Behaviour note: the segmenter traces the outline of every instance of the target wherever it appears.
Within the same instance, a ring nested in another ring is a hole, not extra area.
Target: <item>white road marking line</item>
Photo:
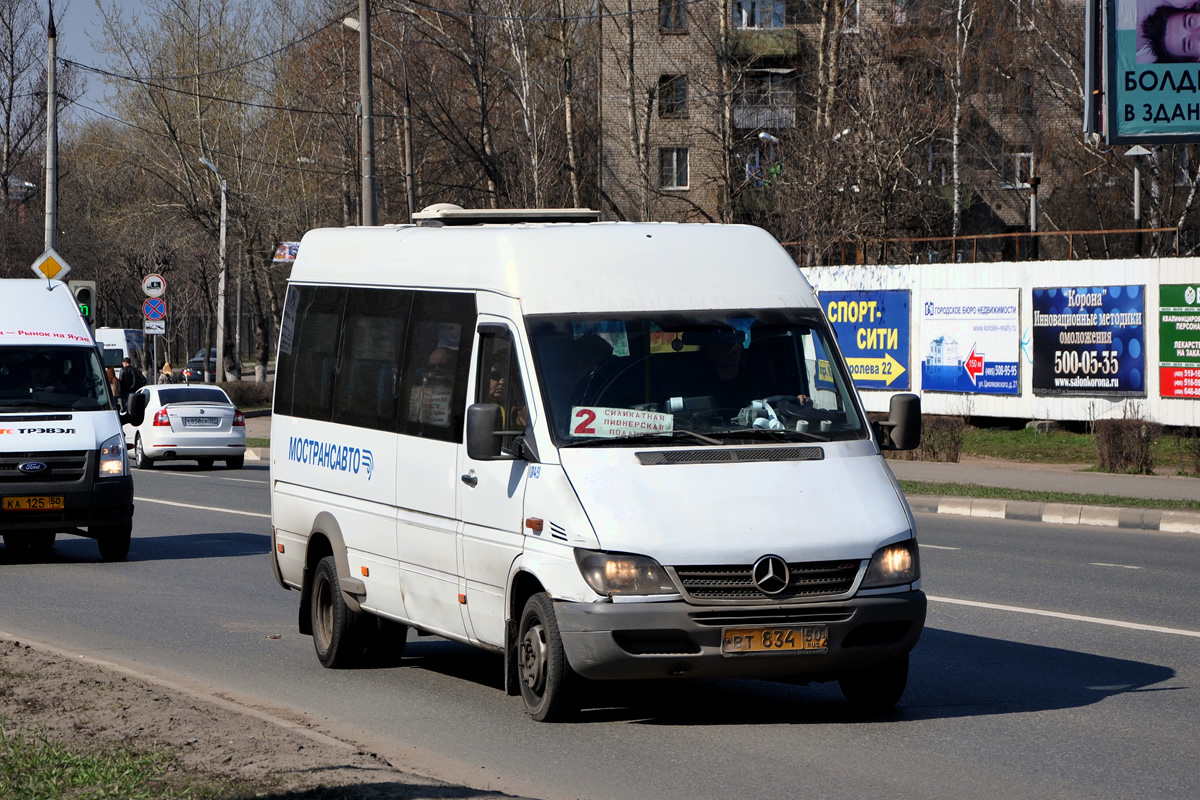
[[[962,549],[958,547],[941,546],[924,543],[919,543],[919,547],[923,549],[948,550],[952,551],[956,551]]]
[[[1092,617],[1035,609],[933,596],[927,596],[928,601],[968,606],[972,607],[1028,614],[1105,625],[1142,631],[1164,633],[1189,637],[1200,638],[1200,631],[1196,631],[1141,624],[1109,619]]]
[[[270,519],[270,514],[229,509],[224,509],[185,503],[142,497],[135,497],[135,502],[141,502],[154,503],[171,506],[205,511],[240,515],[258,518]]]
[[[1095,566],[1103,567],[1120,568],[1134,570],[1140,570],[1144,568],[1140,566],[1118,564],[1101,562],[1090,562],[1090,565]]]

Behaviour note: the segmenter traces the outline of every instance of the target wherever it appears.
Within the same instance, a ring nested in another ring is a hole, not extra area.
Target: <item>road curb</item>
[[[1182,511],[1019,501],[947,496],[908,496],[908,502],[914,512],[933,513],[983,518],[1079,525],[1137,530],[1200,534],[1200,513]]]

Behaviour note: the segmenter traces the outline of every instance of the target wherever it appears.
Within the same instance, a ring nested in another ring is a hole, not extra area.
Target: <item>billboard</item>
[[[1084,288],[1058,287],[1033,289],[1033,387],[1035,394],[1119,394],[1146,396],[1145,367],[1144,286],[1108,286]]]
[[[1159,336],[1160,346],[1160,396],[1175,398],[1200,398],[1200,283],[1184,285],[1160,285],[1160,296]]]
[[[922,388],[928,391],[1010,395],[1019,394],[1019,289],[929,289],[922,293],[923,309],[920,332]]]
[[[910,355],[910,292],[906,290],[882,290],[878,291],[824,291],[820,293],[820,301],[834,331],[856,386],[861,389],[901,390],[910,387],[909,359]]]
[[[1107,0],[1105,55],[1107,87],[1104,93],[1107,115],[1106,138],[1111,143],[1184,143],[1200,141],[1200,39],[1191,33],[1200,27],[1200,12],[1194,7],[1197,0]]]

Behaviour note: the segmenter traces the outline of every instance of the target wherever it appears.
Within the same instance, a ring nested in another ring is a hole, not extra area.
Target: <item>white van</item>
[[[100,351],[66,283],[36,279],[0,279],[0,532],[9,555],[30,550],[43,554],[52,549],[58,532],[96,539],[104,561],[125,560],[130,546],[133,509],[133,489],[121,425],[102,365]]]
[[[280,585],[300,591],[300,630],[313,635],[318,658],[327,667],[351,666],[373,650],[401,650],[409,628],[505,654],[505,685],[538,720],[561,718],[580,706],[587,680],[692,677],[778,678],[798,682],[837,680],[851,703],[877,709],[899,701],[925,617],[912,515],[880,447],[912,448],[920,435],[919,399],[897,395],[889,422],[870,425],[813,291],[783,248],[761,229],[745,226],[579,222],[581,211],[473,211],[435,206],[418,215],[419,225],[310,231],[304,238],[291,275],[280,338],[271,440],[272,564]]]
[[[134,366],[140,367],[144,366],[144,338],[143,331],[138,329],[112,328],[102,327],[95,329],[94,334],[96,341],[100,345],[103,358],[103,365],[107,368],[121,369],[123,358],[129,358]]]

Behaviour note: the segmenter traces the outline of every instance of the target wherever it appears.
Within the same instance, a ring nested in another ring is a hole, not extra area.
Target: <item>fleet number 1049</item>
[[[1117,374],[1119,365],[1117,352],[1112,350],[1098,351],[1068,351],[1055,351],[1055,374],[1070,375],[1078,375]]]

